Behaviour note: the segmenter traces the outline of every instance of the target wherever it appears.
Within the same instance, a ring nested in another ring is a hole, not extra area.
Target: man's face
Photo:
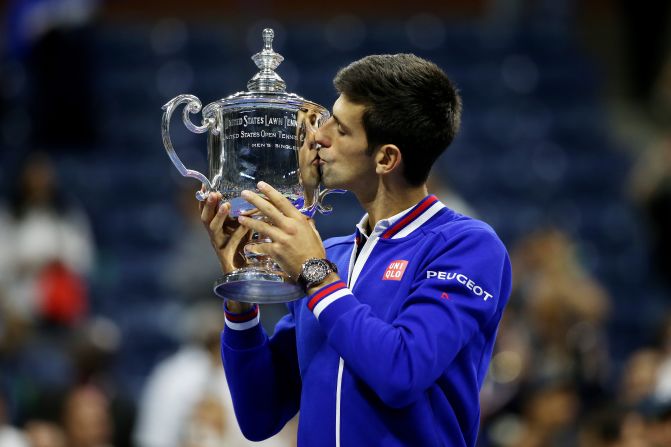
[[[301,184],[302,185],[307,197],[311,197],[311,195],[317,188],[321,180],[319,168],[318,164],[319,160],[318,153],[315,149],[317,126],[320,117],[317,112],[309,111],[310,112],[299,111],[297,117],[300,124],[297,127],[298,155]]]
[[[350,102],[345,96],[341,95],[334,104],[332,116],[317,130],[316,141],[321,147],[319,151],[319,163],[323,185],[329,188],[337,188],[346,189],[356,193],[363,193],[376,185],[375,178],[375,164],[374,157],[367,154],[368,143],[362,121],[364,106]]]

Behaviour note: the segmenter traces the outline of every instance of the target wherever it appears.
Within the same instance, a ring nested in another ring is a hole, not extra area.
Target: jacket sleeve
[[[277,323],[273,336],[269,339],[259,322],[258,306],[254,306],[252,310],[244,314],[231,314],[226,311],[226,326],[222,333],[221,354],[237,420],[242,432],[247,439],[254,441],[260,441],[268,438],[279,432],[290,419],[298,412],[300,400],[301,382],[297,357],[294,320],[291,314],[286,315]]]
[[[387,405],[398,408],[411,404],[445,371],[462,348],[479,331],[494,330],[510,291],[510,266],[507,253],[502,243],[492,232],[478,229],[465,231],[448,240],[439,235],[440,242],[434,241],[423,265],[419,267],[411,285],[409,295],[403,302],[394,320],[389,323],[375,316],[368,305],[360,303],[343,281],[329,284],[309,297],[307,303],[327,335],[330,344],[344,360],[346,365],[378,395]]]

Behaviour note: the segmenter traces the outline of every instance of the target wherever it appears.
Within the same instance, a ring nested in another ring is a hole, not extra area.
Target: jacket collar
[[[395,215],[385,219],[381,219],[374,228],[371,235],[366,235],[366,229],[368,225],[368,214],[364,215],[357,225],[356,237],[357,243],[363,238],[367,238],[371,236],[377,236],[383,239],[395,239],[408,236],[420,227],[439,211],[445,207],[437,198],[435,195],[428,195],[417,204]]]

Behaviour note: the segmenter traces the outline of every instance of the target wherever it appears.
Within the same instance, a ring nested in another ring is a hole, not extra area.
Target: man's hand
[[[201,214],[201,220],[208,233],[212,245],[218,258],[224,273],[228,273],[244,266],[245,261],[242,255],[243,248],[249,239],[250,231],[241,225],[235,220],[229,217],[231,207],[230,203],[221,203],[221,194],[217,192],[211,192],[208,196],[206,201],[198,203]],[[229,311],[235,313],[242,313],[252,308],[251,304],[227,300],[225,305]]]
[[[271,186],[263,182],[259,182],[257,186],[260,192],[265,195],[265,199],[254,192],[248,191],[242,191],[242,197],[257,208],[259,212],[269,218],[272,224],[248,217],[241,216],[238,220],[242,226],[268,236],[273,242],[257,244],[253,247],[255,252],[271,256],[293,280],[297,279],[303,263],[310,258],[325,258],[325,251],[322,241],[311,220],[305,216],[293,206],[289,200]]]
[[[198,203],[201,214],[201,220],[208,233],[212,245],[218,258],[224,273],[228,273],[241,267],[245,264],[242,254],[244,245],[246,244],[249,238],[249,230],[242,226],[235,220],[229,217],[231,207],[230,203],[220,203],[222,195],[218,192],[211,192],[206,201]]]

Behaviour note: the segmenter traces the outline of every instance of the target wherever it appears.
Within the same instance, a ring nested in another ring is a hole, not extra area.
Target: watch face
[[[310,260],[305,267],[303,274],[305,280],[309,283],[318,282],[324,279],[328,275],[329,271],[329,266],[322,260]]]

